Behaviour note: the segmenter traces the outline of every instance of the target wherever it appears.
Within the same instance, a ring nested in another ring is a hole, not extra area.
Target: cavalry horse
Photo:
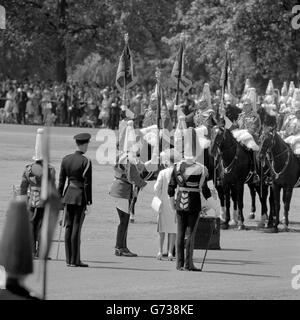
[[[288,216],[290,208],[290,204],[294,188],[299,184],[300,172],[300,162],[294,154],[291,148],[279,135],[273,127],[265,127],[260,139],[261,140],[259,154],[260,158],[268,163],[271,171],[272,181],[272,188],[274,200],[274,216],[270,214],[268,225],[270,232],[277,233],[278,229],[280,213],[280,197],[281,189],[283,189],[284,217],[283,224],[284,226],[284,230],[288,230],[289,220]]]
[[[237,223],[236,219],[237,213],[237,195],[233,186],[229,186],[229,188],[223,188],[223,186],[220,182],[220,160],[218,155],[212,155],[210,148],[204,150],[204,164],[208,170],[209,175],[207,180],[212,181],[217,191],[220,203],[220,207],[221,228],[224,230],[228,229],[230,225],[236,225]],[[212,113],[208,118],[205,123],[205,127],[207,128],[208,137],[211,141],[211,133],[214,126],[215,126],[217,122],[214,118]],[[233,220],[230,219],[230,215],[231,199],[233,202]]]
[[[238,230],[245,230],[243,213],[244,205],[243,201],[244,191],[244,184],[248,182],[251,191],[251,181],[253,175],[251,171],[252,163],[252,156],[251,152],[234,138],[231,131],[222,125],[217,125],[212,130],[212,142],[211,149],[212,155],[220,154],[221,177],[223,188],[227,191],[230,186],[234,191],[236,193],[238,205]],[[266,205],[268,193],[268,187],[264,186],[259,194],[262,207],[262,223],[264,226],[265,217],[267,214],[267,205]],[[254,190],[259,191],[257,185]],[[230,214],[226,210],[226,215]],[[251,194],[253,198],[253,191]]]

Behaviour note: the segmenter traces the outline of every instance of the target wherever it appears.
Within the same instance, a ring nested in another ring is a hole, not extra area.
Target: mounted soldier
[[[196,112],[194,118],[195,127],[198,128],[205,127],[207,132],[206,136],[210,136],[210,130],[211,126],[215,124],[215,120],[213,118],[215,114],[215,112],[212,105],[212,101],[209,84],[205,82],[203,89],[202,95],[200,99],[196,102],[196,106],[198,110]]]
[[[266,112],[271,115],[273,116],[277,116],[278,112],[277,111],[277,107],[275,103],[275,94],[273,82],[274,81],[270,80],[269,81],[266,91],[266,95],[263,102],[262,107],[265,108]]]
[[[253,179],[253,183],[258,183],[260,179],[257,173],[256,162],[256,158],[255,149],[259,150],[257,144],[258,146],[259,135],[261,128],[261,122],[258,114],[257,113],[257,97],[255,88],[250,88],[247,97],[244,98],[243,105],[243,112],[239,116],[237,121],[238,127],[239,125],[239,130],[247,130],[252,137],[254,141],[252,141],[248,144],[244,143],[248,148],[253,150],[252,165]]]
[[[295,89],[292,104],[292,108],[294,112],[294,117],[289,121],[284,134],[286,144],[287,143],[292,147],[294,154],[298,157],[296,158],[300,159],[300,89]]]
[[[281,90],[281,95],[279,101],[279,115],[278,128],[280,129],[282,126],[285,118],[287,106],[288,96],[288,91],[287,84],[285,81]]]
[[[280,130],[283,132],[285,131],[289,123],[294,117],[294,112],[292,104],[294,92],[295,90],[295,86],[293,81],[291,81],[289,86],[288,95],[286,103],[286,107],[281,111],[285,114],[282,126]]]

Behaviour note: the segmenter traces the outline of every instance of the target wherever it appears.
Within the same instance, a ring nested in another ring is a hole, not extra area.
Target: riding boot
[[[257,173],[256,158],[256,154],[257,153],[253,152],[252,157],[252,166],[253,166],[252,170],[253,174],[252,183],[255,185],[259,185],[260,181],[260,178],[258,174]]]

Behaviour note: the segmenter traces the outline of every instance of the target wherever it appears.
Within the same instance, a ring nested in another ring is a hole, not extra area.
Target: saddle
[[[296,135],[292,135],[287,138],[284,140],[291,148],[293,152],[297,157],[299,160],[300,154],[300,134]]]

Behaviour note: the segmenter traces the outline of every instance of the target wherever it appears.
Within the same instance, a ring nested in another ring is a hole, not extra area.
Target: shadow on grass
[[[162,269],[146,269],[136,268],[118,267],[111,267],[91,266],[87,269],[100,269],[117,270],[122,270],[135,271],[152,272],[170,272],[170,270]]]
[[[211,264],[230,265],[237,266],[248,265],[265,265],[266,263],[259,261],[240,260],[236,260],[218,259],[208,259],[204,262],[207,264]],[[197,263],[202,263],[203,259],[202,258],[198,259],[199,258],[194,258],[194,261]]]
[[[114,262],[110,261],[96,261],[82,260],[82,262],[87,263],[103,264],[116,264],[119,262],[112,261]],[[52,259],[48,261],[59,262],[66,262],[66,260],[65,259],[61,259],[51,258]]]
[[[215,271],[205,271],[205,270],[201,272],[207,273],[218,274],[222,274],[238,276],[251,277],[271,278],[280,278],[280,276],[267,275],[257,274],[239,273],[233,272]]]

